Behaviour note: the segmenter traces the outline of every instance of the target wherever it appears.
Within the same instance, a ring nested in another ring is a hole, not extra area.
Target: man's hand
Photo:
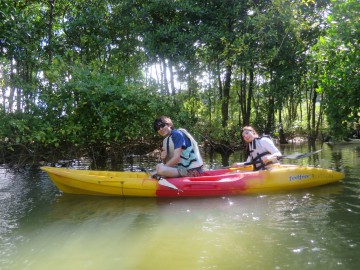
[[[163,146],[161,150],[160,159],[163,161],[165,161],[167,154],[167,152],[165,148]]]

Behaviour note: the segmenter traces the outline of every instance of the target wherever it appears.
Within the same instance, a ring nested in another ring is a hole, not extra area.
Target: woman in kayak
[[[270,137],[266,136],[260,137],[254,128],[250,126],[247,126],[242,129],[242,134],[243,138],[247,143],[246,151],[248,155],[246,162],[237,163],[233,163],[232,167],[242,167],[249,163],[253,164],[255,171],[259,170],[268,169],[275,164],[279,164],[277,157],[282,155],[281,153],[274,144]]]
[[[202,172],[202,168],[203,162],[198,147],[197,143],[191,135],[184,129],[174,129],[172,121],[168,116],[161,116],[154,121],[154,128],[157,133],[162,136],[165,137],[163,141],[161,156],[162,163],[156,165],[156,174],[160,176],[167,177],[201,176]]]

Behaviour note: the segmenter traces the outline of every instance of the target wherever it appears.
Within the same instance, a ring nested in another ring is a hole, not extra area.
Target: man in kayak
[[[203,163],[197,143],[193,137],[184,129],[174,129],[172,121],[168,116],[161,116],[154,121],[154,128],[157,133],[162,136],[165,137],[163,141],[161,156],[162,163],[156,165],[156,175],[166,177],[201,176]]]
[[[233,163],[232,167],[242,167],[249,163],[253,164],[255,171],[259,170],[268,169],[275,164],[279,164],[277,157],[281,156],[281,153],[274,144],[270,137],[266,136],[260,137],[254,128],[250,126],[247,126],[242,129],[242,134],[243,138],[247,143],[246,151],[248,155],[246,162],[237,163]]]

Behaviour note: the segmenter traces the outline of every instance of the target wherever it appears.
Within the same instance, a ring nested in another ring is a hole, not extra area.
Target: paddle
[[[323,150],[321,149],[319,150],[307,153],[296,153],[288,155],[277,156],[278,161],[279,160],[284,159],[292,159],[294,160],[304,158],[315,154]],[[251,165],[254,163],[252,162],[245,162],[244,165]],[[232,168],[231,166],[230,168]]]
[[[290,155],[286,155],[278,156],[277,158],[278,160],[283,159],[299,159],[307,157],[317,153],[323,150],[321,149],[319,150],[307,153],[302,153],[304,154],[299,153],[295,153]]]
[[[178,188],[174,185],[169,182],[164,178],[160,176],[156,176],[158,177],[155,179],[157,179],[159,184],[167,187],[171,189],[177,190],[178,192],[182,192],[184,191]]]
[[[171,189],[177,190],[179,192],[183,192],[182,190],[178,188],[174,185],[169,182],[164,178],[161,176],[155,175],[157,176],[153,177],[154,179],[158,180],[158,183],[163,186],[167,187]],[[149,173],[149,171],[144,168],[140,168],[141,170],[141,171]]]

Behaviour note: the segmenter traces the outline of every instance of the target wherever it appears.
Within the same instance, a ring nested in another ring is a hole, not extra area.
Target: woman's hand
[[[243,162],[239,163],[235,163],[230,167],[233,168],[240,168],[245,166],[245,163]]]
[[[276,162],[277,160],[277,155],[264,155],[266,156],[262,157],[262,160],[264,164],[266,164],[270,162]]]

